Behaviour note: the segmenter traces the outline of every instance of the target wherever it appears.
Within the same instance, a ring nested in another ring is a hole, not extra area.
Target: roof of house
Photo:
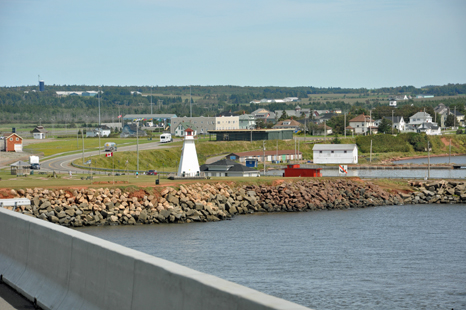
[[[351,122],[372,122],[374,121],[370,118],[371,117],[363,114],[362,114],[348,121]]]
[[[430,129],[437,130],[439,127],[437,123],[430,122],[426,122],[421,124],[416,128],[419,129]]]
[[[295,120],[291,119],[288,119],[281,121],[274,125],[272,128],[283,127],[281,126],[297,127],[301,127],[302,125],[302,124]]]
[[[21,139],[24,139],[16,133],[4,133],[3,135],[5,138],[6,139],[13,135],[15,135]]]
[[[193,125],[189,122],[183,122],[178,125],[179,128],[181,125],[182,130],[186,130],[190,128],[190,129],[197,130],[197,127]]]
[[[21,161],[22,160],[15,162],[11,164],[10,165],[10,166],[17,167],[30,167],[31,164],[27,162]]]
[[[456,117],[460,116],[464,116],[464,114],[463,114],[458,111],[451,110],[450,113],[451,114],[458,116]]]
[[[49,132],[45,130],[43,126],[36,126],[36,128],[34,128],[32,132],[48,133]]]
[[[318,151],[337,150],[352,150],[356,147],[357,149],[357,145],[355,144],[315,144],[313,148],[313,151]]]
[[[412,118],[431,118],[431,115],[429,113],[425,112],[421,111],[423,112],[418,112],[411,116],[409,117]]]
[[[258,170],[243,165],[231,160],[227,159],[223,159],[210,164],[205,164],[200,166],[200,171],[220,171],[222,170],[213,169],[215,170],[211,170],[209,169],[215,166],[223,166],[227,168],[223,171],[256,171]]]

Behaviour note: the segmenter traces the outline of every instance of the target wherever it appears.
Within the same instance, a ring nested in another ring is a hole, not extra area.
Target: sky
[[[37,85],[38,75],[48,85],[112,85],[130,86],[203,85],[270,86],[311,86],[318,87],[373,88],[412,85],[417,87],[455,83],[466,83],[466,0],[278,0],[202,0],[198,1],[176,0],[0,0],[0,86]]]

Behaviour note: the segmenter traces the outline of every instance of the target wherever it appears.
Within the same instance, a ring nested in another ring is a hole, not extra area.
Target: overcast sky
[[[227,85],[250,86],[298,86],[370,88],[410,85],[419,86],[466,82],[466,0],[460,0],[275,0],[204,0],[198,1],[176,0],[0,0],[0,86],[36,85],[39,74],[46,84],[125,85]]]

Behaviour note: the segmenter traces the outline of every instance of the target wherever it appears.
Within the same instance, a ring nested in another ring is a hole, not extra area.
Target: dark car
[[[40,170],[40,164],[36,163],[32,163],[34,164],[31,164],[31,169],[36,170]]]
[[[146,173],[146,175],[157,175],[157,171],[155,170],[148,170]]]

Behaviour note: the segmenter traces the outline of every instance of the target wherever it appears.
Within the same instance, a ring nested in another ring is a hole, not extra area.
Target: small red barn
[[[291,164],[286,166],[288,167],[284,169],[284,177],[322,177],[321,168],[305,168],[307,167],[302,168],[301,169],[300,164]]]
[[[22,150],[23,138],[18,135],[19,134],[13,133],[9,133],[11,134],[4,134],[4,144],[3,151],[10,152],[22,152]]]

